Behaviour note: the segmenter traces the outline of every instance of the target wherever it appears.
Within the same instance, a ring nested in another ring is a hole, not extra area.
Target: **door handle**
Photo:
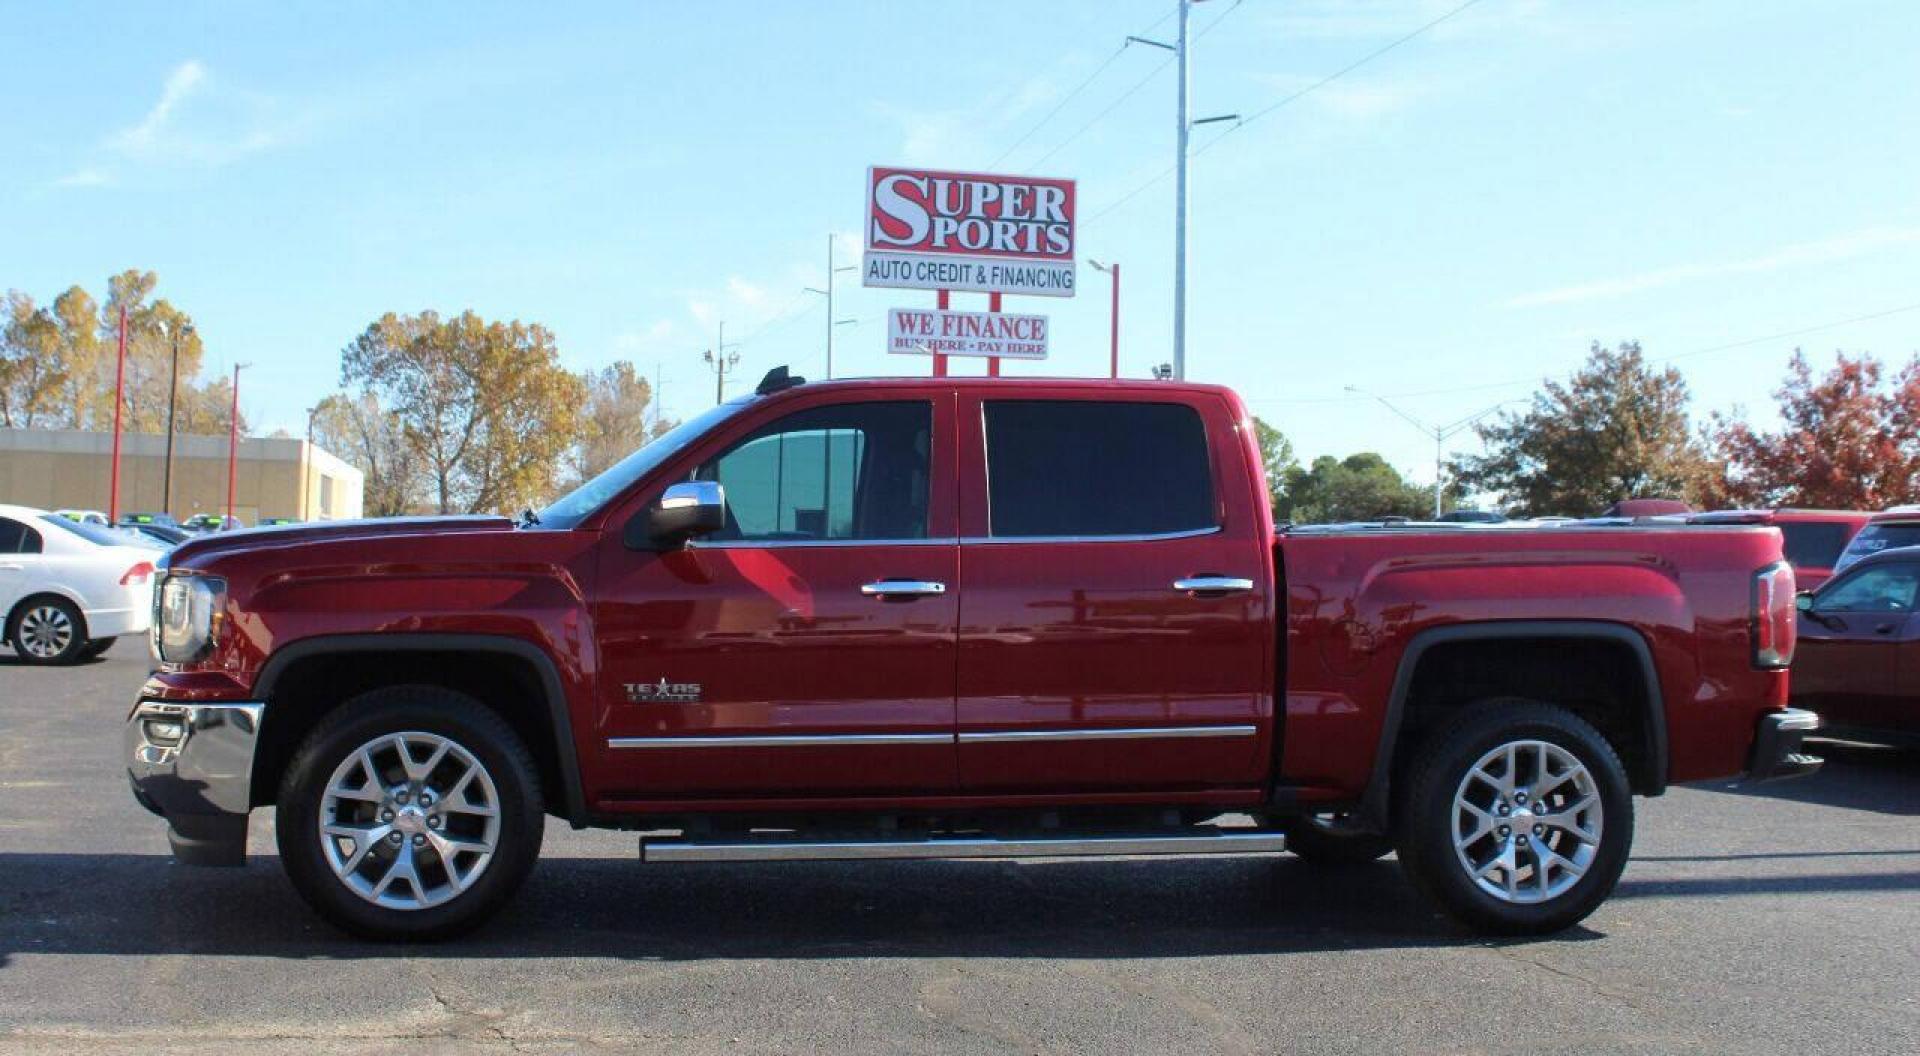
[[[863,595],[882,598],[942,595],[946,592],[946,584],[934,581],[899,579],[886,579],[862,585],[860,589]]]
[[[1220,593],[1247,592],[1253,590],[1255,582],[1251,579],[1207,574],[1175,580],[1172,588],[1177,591],[1189,593]]]
[[[1890,622],[1877,625],[1874,629],[1875,634],[1886,635],[1893,633],[1897,625]]]

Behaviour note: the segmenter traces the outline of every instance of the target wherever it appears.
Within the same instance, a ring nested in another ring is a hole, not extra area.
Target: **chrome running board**
[[[1283,833],[1263,832],[1225,832],[1215,835],[1109,835],[1105,836],[1005,838],[980,835],[899,839],[808,840],[774,835],[728,840],[641,837],[639,858],[644,862],[718,862],[1066,857],[1280,853],[1287,848]]]

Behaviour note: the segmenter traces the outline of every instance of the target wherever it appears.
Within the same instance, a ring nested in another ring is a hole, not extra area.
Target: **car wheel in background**
[[[545,818],[536,766],[523,742],[499,716],[469,696],[432,686],[399,686],[375,690],[351,699],[329,715],[308,735],[281,781],[276,818],[277,840],[283,865],[299,893],[328,921],[358,936],[385,940],[432,940],[451,936],[479,924],[517,890],[538,857]]]
[[[76,606],[61,597],[39,596],[28,599],[17,607],[11,617],[7,631],[7,639],[23,663],[47,665],[68,664],[79,660],[87,642],[84,619]]]
[[[1470,707],[1420,749],[1405,779],[1397,784],[1396,830],[1400,857],[1412,880],[1452,916],[1477,930],[1508,935],[1544,934],[1567,928],[1588,916],[1612,891],[1629,857],[1634,821],[1630,785],[1616,751],[1594,727],[1567,710],[1535,702],[1501,699]]]

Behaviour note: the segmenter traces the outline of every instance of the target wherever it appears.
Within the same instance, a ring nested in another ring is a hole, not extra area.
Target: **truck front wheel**
[[[305,739],[282,780],[275,819],[281,860],[297,890],[321,915],[344,930],[366,938],[427,940],[447,937],[478,924],[516,892],[538,855],[544,823],[537,769],[524,744],[498,715],[470,697],[428,685],[381,688],[352,699],[326,717]]]
[[[1611,893],[1625,865],[1632,841],[1633,805],[1625,770],[1612,746],[1594,727],[1567,710],[1535,702],[1504,700],[1478,705],[1459,716],[1422,748],[1397,792],[1398,853],[1412,880],[1452,916],[1477,930],[1506,935],[1544,934],[1567,928],[1588,916]]]

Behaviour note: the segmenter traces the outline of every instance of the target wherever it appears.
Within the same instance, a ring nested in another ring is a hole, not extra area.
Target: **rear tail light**
[[[1786,562],[1778,562],[1756,572],[1753,585],[1751,624],[1755,667],[1763,669],[1784,669],[1790,665],[1794,650],[1797,630],[1795,593],[1796,584],[1792,568]]]
[[[119,580],[121,586],[132,586],[146,583],[155,571],[152,563],[143,561],[132,566]]]

